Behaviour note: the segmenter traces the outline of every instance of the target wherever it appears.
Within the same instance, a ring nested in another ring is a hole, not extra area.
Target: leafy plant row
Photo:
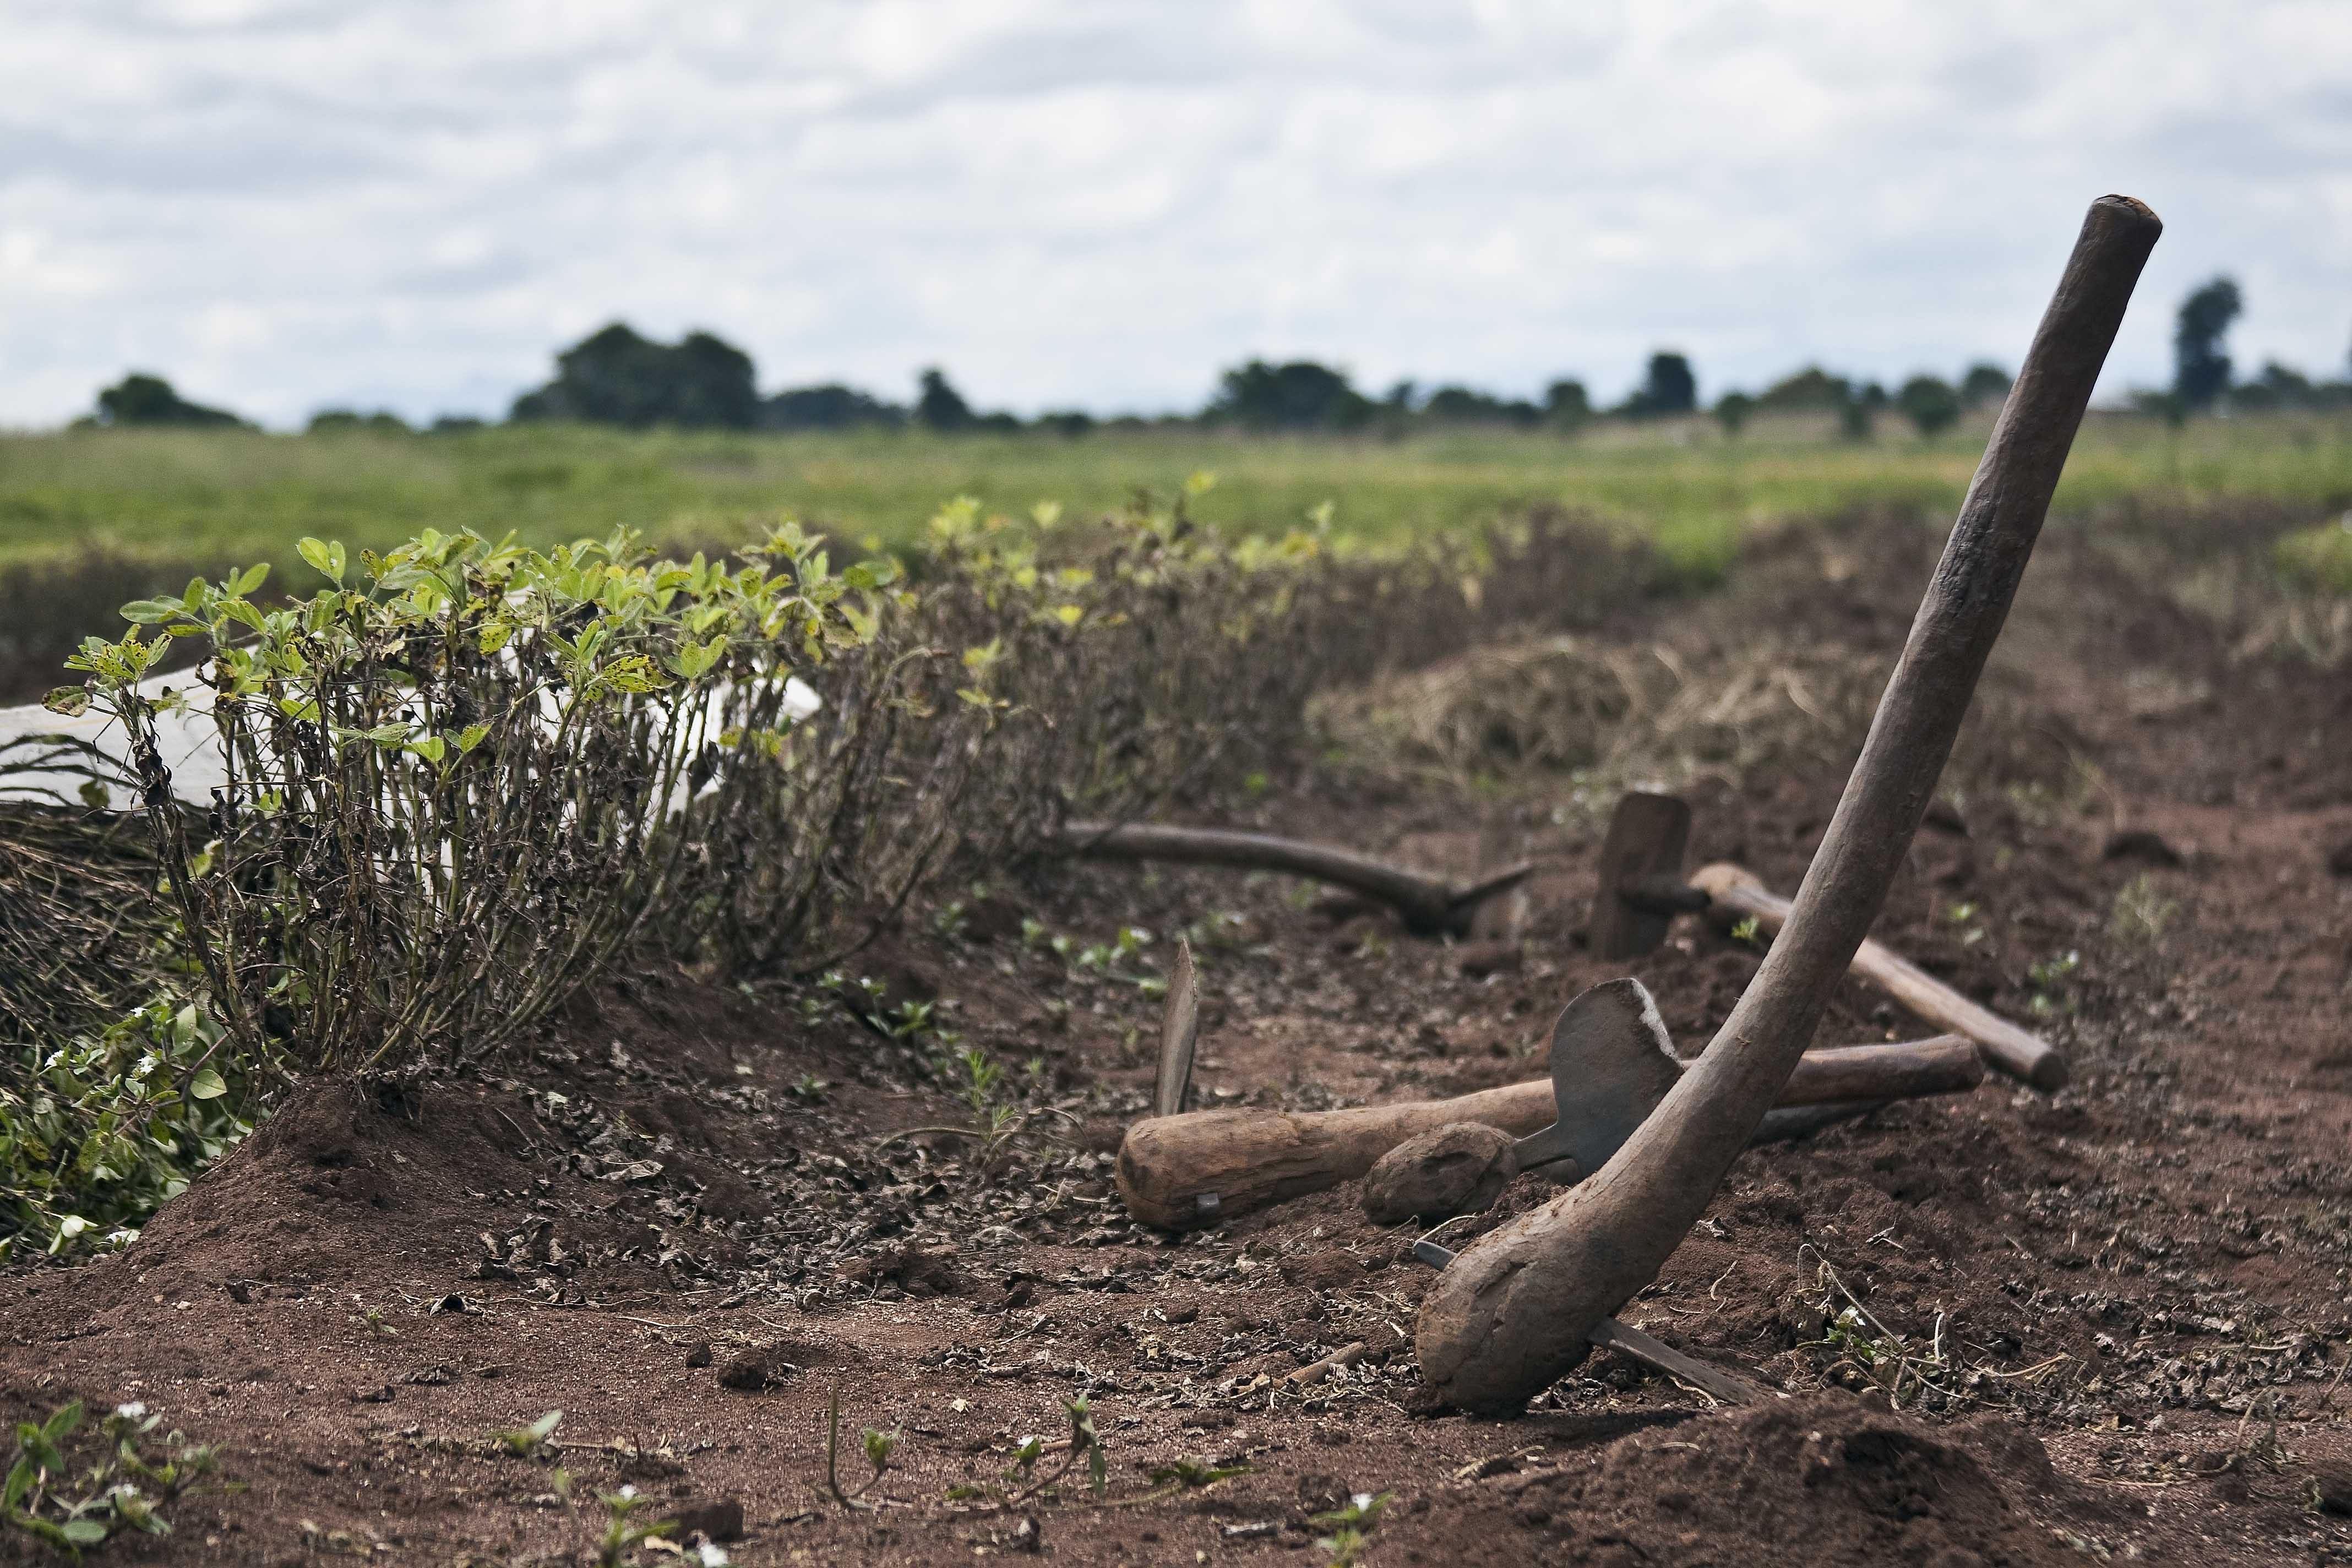
[[[120,723],[152,848],[134,928],[151,934],[152,1002],[70,1029],[47,1017],[0,1080],[1,1247],[119,1240],[245,1129],[271,1088],[299,1073],[446,1071],[483,1061],[533,1028],[626,952],[649,944],[730,977],[820,971],[934,880],[978,876],[1027,853],[1067,815],[1122,816],[1214,796],[1297,758],[1301,710],[1317,686],[1450,650],[1484,617],[1554,618],[1632,558],[1590,535],[1527,526],[1387,562],[1333,551],[1328,514],[1280,539],[1230,539],[1188,516],[1189,498],[1074,526],[1049,507],[1010,520],[961,500],[941,510],[915,557],[836,563],[823,540],[788,521],[722,558],[656,559],[627,532],[546,551],[431,530],[383,556],[306,539],[299,552],[331,584],[310,597],[268,602],[258,566],[125,606],[126,635],[85,639],[50,707]],[[166,732],[193,720],[216,735],[225,774],[199,803],[172,779]],[[184,642],[205,656],[188,680],[152,679]]]

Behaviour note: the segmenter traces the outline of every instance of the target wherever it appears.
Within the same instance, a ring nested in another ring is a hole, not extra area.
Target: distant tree
[[[1595,415],[1585,384],[1579,379],[1565,378],[1552,381],[1545,389],[1544,414],[1549,422],[1565,429],[1576,429],[1589,423]]]
[[[1264,431],[1358,430],[1369,423],[1377,406],[1355,389],[1345,374],[1308,360],[1277,365],[1255,359],[1223,373],[1219,393],[1203,412],[1204,420]]]
[[[1412,378],[1403,378],[1393,383],[1381,400],[1381,406],[1397,414],[1408,414],[1414,410],[1419,402],[1419,384]]]
[[[1096,421],[1090,414],[1080,410],[1042,412],[1034,422],[1039,428],[1061,436],[1073,438],[1088,435],[1095,428]]]
[[[1744,392],[1731,391],[1721,395],[1715,405],[1714,413],[1727,437],[1736,439],[1739,437],[1754,410],[1757,400]]]
[[[1781,413],[1817,410],[1841,410],[1853,398],[1853,386],[1847,378],[1832,374],[1818,365],[1808,365],[1773,384],[1756,398],[1756,408],[1761,412]]]
[[[923,369],[919,377],[919,392],[915,409],[915,417],[918,423],[933,431],[949,432],[969,429],[977,422],[971,407],[936,366]]]
[[[1624,405],[1622,412],[1635,417],[1666,416],[1691,413],[1696,408],[1696,384],[1695,374],[1685,353],[1663,350],[1650,356],[1643,382]]]
[[[1847,396],[1838,408],[1840,433],[1845,438],[1856,441],[1869,441],[1874,437],[1875,416],[1885,408],[1890,401],[1883,386],[1873,381],[1857,388],[1850,388]]]
[[[2304,374],[2275,361],[2269,361],[2255,379],[2236,385],[2230,394],[2231,408],[2250,413],[2337,408],[2352,403],[2352,385],[2341,383],[2315,383]]]
[[[468,415],[445,414],[436,416],[428,428],[430,434],[439,435],[462,433],[485,428],[488,423],[480,417]]]
[[[1959,392],[1938,377],[1928,374],[1918,374],[1906,381],[1894,398],[1896,406],[1913,424],[1923,437],[1931,437],[1956,425],[1963,410]]]
[[[405,435],[414,433],[406,422],[392,411],[383,410],[363,414],[351,409],[331,408],[314,413],[306,427],[310,434],[363,432],[386,435]]]
[[[751,359],[708,331],[692,331],[675,346],[646,340],[625,323],[615,321],[558,355],[555,380],[516,399],[511,416],[518,421],[568,420],[642,428],[666,425],[685,428],[752,428],[760,409]]]
[[[908,412],[902,407],[882,401],[861,390],[835,383],[782,390],[763,403],[759,421],[761,427],[777,430],[835,430],[871,426],[894,426],[905,423]]]
[[[1965,410],[1973,410],[1985,403],[2005,401],[2013,379],[2000,365],[1988,362],[1980,362],[1969,367],[1958,384],[1958,394]]]
[[[1465,424],[1506,424],[1525,427],[1542,418],[1542,411],[1529,402],[1503,399],[1461,385],[1445,385],[1432,394],[1423,406],[1423,415],[1433,422]]]
[[[248,423],[232,413],[186,401],[178,395],[168,381],[148,373],[131,373],[115,385],[102,390],[97,395],[95,423],[103,426],[158,426],[196,427],[240,427]]]
[[[2243,310],[2238,285],[2227,276],[2217,276],[2189,294],[2179,310],[2175,332],[2176,369],[2173,390],[2184,409],[2193,413],[2209,407],[2230,388],[2233,366],[2223,344],[2228,330]]]

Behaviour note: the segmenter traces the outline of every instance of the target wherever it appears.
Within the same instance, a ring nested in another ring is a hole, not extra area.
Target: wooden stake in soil
[[[2161,222],[2146,205],[2125,196],[2095,201],[1997,425],[1836,812],[1778,941],[1717,1037],[1618,1154],[1590,1180],[1477,1240],[1439,1275],[1419,1314],[1415,1342],[1424,1378],[1440,1401],[1469,1409],[1515,1410],[1585,1358],[1603,1321],[1653,1279],[1700,1215],[1790,1074],[1881,905],[1921,820],[2030,556],[2076,430]]]

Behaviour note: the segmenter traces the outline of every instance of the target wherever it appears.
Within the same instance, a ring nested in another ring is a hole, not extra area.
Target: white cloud
[[[658,5],[648,0],[185,0],[87,7],[0,0],[0,423],[56,423],[130,367],[163,371],[193,395],[288,424],[326,403],[495,411],[569,339],[618,316],[656,334],[707,325],[752,351],[769,385],[839,376],[902,396],[916,366],[939,362],[983,405],[1192,406],[1244,353],[1314,353],[1349,363],[1370,386],[1406,374],[1527,392],[1564,373],[1613,395],[1661,343],[1690,351],[1707,387],[1757,383],[1811,357],[1885,378],[2021,349],[2085,202],[2108,189],[2142,195],[2170,223],[2110,370],[2109,389],[2165,377],[2171,306],[2213,270],[2237,273],[2250,299],[2235,353],[2339,371],[2352,323],[2341,258],[2352,251],[2352,8],[2323,0],[1927,3],[1489,0],[1437,7],[1414,0],[974,0]]]

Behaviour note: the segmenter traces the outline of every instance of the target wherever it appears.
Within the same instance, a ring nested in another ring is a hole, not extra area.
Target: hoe
[[[1647,954],[1663,942],[1674,913],[1700,910],[1725,927],[1752,918],[1765,933],[1778,933],[1787,922],[1792,906],[1743,868],[1727,862],[1706,866],[1685,881],[1680,870],[1692,816],[1687,804],[1672,796],[1633,792],[1622,800],[1612,820],[1601,854],[1600,880],[1588,927],[1589,948],[1597,958],[1622,960]],[[2064,1057],[2044,1040],[1982,1008],[1875,942],[1864,939],[1852,962],[1853,972],[1876,984],[1920,1017],[1976,1042],[1993,1067],[2046,1091],[2062,1087],[2069,1075]]]
[[[1423,1300],[1415,1332],[1422,1373],[1438,1402],[1470,1410],[1515,1411],[1615,1335],[1612,1314],[1658,1274],[1790,1081],[1832,994],[1874,921],[1927,805],[2021,577],[2093,389],[2161,224],[2147,206],[2125,196],[2095,201],[2000,417],[1826,835],[1762,966],[1712,1043],[1601,1170],[1542,1206],[1505,1223],[1446,1261]]]

